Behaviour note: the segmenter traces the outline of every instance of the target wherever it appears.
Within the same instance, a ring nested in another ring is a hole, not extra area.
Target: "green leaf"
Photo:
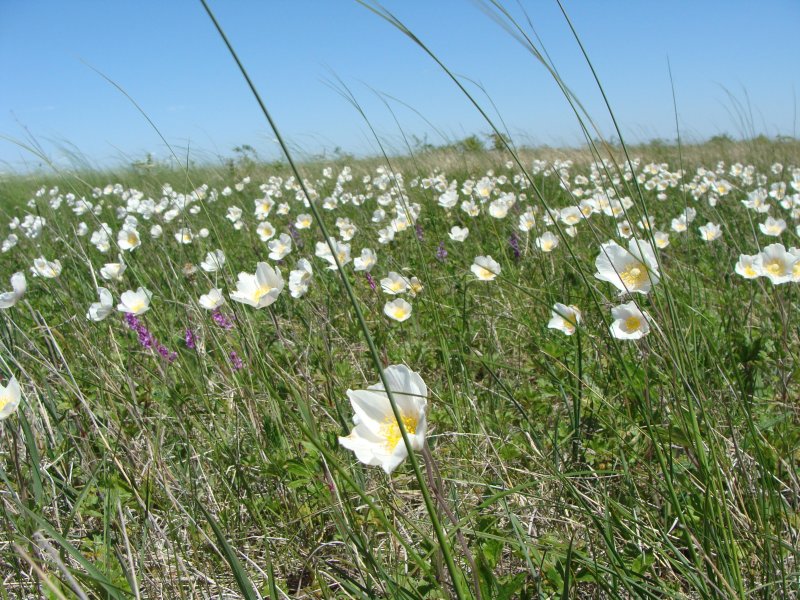
[[[254,587],[250,579],[224,535],[218,524],[209,512],[202,505],[198,505],[201,511],[213,530],[219,546],[222,548],[224,556],[231,568],[240,590],[247,600],[261,600]]]

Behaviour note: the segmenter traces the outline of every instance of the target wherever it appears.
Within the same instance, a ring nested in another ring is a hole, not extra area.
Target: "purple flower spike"
[[[515,232],[511,234],[509,240],[509,244],[513,250],[515,259],[519,260],[521,256],[518,239]]]
[[[196,349],[196,338],[194,334],[191,329],[187,328],[185,334],[185,341],[187,348],[194,350]]]
[[[375,281],[371,274],[367,271],[365,271],[365,275],[368,282],[372,291],[374,291],[378,288]]]
[[[236,352],[237,351],[231,351],[229,355],[232,371],[238,371],[244,367],[243,362]]]
[[[436,255],[437,260],[441,261],[445,261],[448,255],[445,244],[443,240],[439,245],[437,250]]]
[[[234,326],[232,320],[225,315],[217,309],[212,312],[212,317],[215,323],[220,327],[226,330],[231,330]]]

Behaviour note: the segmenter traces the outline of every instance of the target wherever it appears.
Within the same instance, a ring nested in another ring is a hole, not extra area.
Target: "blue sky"
[[[249,143],[268,159],[279,155],[267,125],[199,2],[191,0],[123,1],[4,0],[0,5],[0,169],[34,167],[40,160],[7,138],[25,142],[33,137],[57,164],[70,162],[64,155],[73,150],[97,166],[140,159],[148,152],[163,160],[170,154],[150,124],[123,94],[92,69],[98,70],[121,86],[143,109],[180,156],[202,161],[231,155],[233,146]],[[800,47],[800,3],[795,0],[745,1],[564,0],[565,6],[597,70],[627,140],[676,137],[667,59],[672,66],[682,136],[699,140],[719,133],[744,134],[736,106],[749,103],[756,133],[795,135]],[[317,154],[338,148],[358,154],[376,153],[376,144],[361,116],[331,85],[337,77],[349,87],[386,143],[394,150],[402,149],[402,138],[379,93],[402,101],[388,100],[404,131],[434,143],[446,141],[426,123],[425,118],[450,140],[490,129],[444,73],[404,36],[352,0],[209,1],[284,134],[299,152]],[[518,142],[558,145],[581,143],[580,129],[548,72],[472,0],[389,0],[384,3],[456,73],[481,85],[492,101],[471,83],[467,84],[491,112],[497,111]],[[590,73],[554,1],[522,0],[535,28],[567,84],[580,96],[606,135],[613,132]],[[509,10],[520,16],[516,2],[507,2]]]

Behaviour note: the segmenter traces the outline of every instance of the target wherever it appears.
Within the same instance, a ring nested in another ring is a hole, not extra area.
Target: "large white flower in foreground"
[[[4,419],[16,411],[21,399],[21,390],[18,382],[14,376],[12,375],[6,386],[0,385],[0,420]]]
[[[347,394],[355,413],[354,420],[355,426],[348,437],[339,437],[340,444],[353,452],[358,460],[366,465],[381,466],[388,475],[407,457],[408,451],[403,441],[400,425],[395,418],[384,385],[380,382],[362,390],[348,390]],[[412,450],[418,451],[423,448],[426,432],[427,387],[419,375],[404,365],[392,365],[383,370],[401,417],[402,424],[408,436]]]
[[[11,281],[12,291],[0,293],[0,309],[6,309],[15,305],[23,296],[27,288],[26,279],[24,273],[20,272],[12,274]]]
[[[245,273],[239,273],[236,291],[230,294],[231,299],[258,308],[267,307],[276,301],[284,286],[284,282],[280,270],[264,262],[258,262],[255,274]]]
[[[651,245],[647,241],[636,238],[632,238],[629,243],[627,250],[620,246],[614,240],[601,245],[601,250],[595,262],[597,271],[595,277],[601,280],[609,282],[621,291],[620,295],[636,292],[646,295],[660,279],[655,253]]]

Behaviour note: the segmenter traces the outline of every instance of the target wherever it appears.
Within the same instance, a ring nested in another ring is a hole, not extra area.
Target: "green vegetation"
[[[625,166],[562,159],[534,162],[534,150],[522,154],[528,177],[496,151],[464,155],[452,150],[401,159],[377,170],[377,161],[300,167],[330,233],[344,217],[355,227],[351,256],[368,246],[376,251],[375,282],[393,271],[420,280],[410,319],[399,324],[382,313],[387,296],[349,263],[343,268],[384,365],[405,363],[429,386],[427,452],[417,456],[465,594],[487,598],[596,596],[791,596],[796,593],[798,329],[796,284],[774,285],[764,277],[748,281],[733,272],[740,254],[755,254],[771,241],[756,228],[763,216],[741,205],[755,191],[798,180],[789,162],[777,173],[770,166],[797,142],[760,142],[762,159],[753,169],[711,160],[717,144],[683,150],[684,174],[645,155],[631,176]],[[28,292],[15,306],[0,312],[2,371],[20,380],[24,396],[19,410],[1,424],[6,593],[11,597],[203,597],[235,591],[247,597],[450,597],[454,587],[409,461],[389,475],[361,464],[336,441],[353,427],[347,389],[362,389],[378,380],[338,272],[314,254],[320,231],[291,226],[306,209],[292,175],[249,159],[229,168],[64,174],[40,189],[30,178],[7,178],[0,186],[6,221],[29,214],[46,219],[38,238],[25,237],[3,255],[0,282],[16,271],[28,272]],[[661,280],[649,295],[635,298],[657,325],[639,341],[616,340],[609,334],[610,308],[622,302],[613,286],[593,278],[600,242],[621,238],[617,222],[627,220],[640,240],[645,209],[656,230],[666,231],[687,205],[697,210],[697,220],[659,252]],[[307,295],[294,299],[285,288],[273,305],[259,310],[229,300],[220,310],[234,325],[228,330],[196,303],[212,286],[233,293],[239,270],[252,273],[258,260],[279,264],[285,279],[303,256],[315,270]],[[154,292],[149,310],[138,319],[177,358],[171,363],[143,345],[117,311],[98,324],[85,318],[98,284],[108,287],[117,303],[122,292],[142,286]],[[278,234],[293,232],[293,251],[279,262],[269,260],[251,206],[264,197],[275,202],[267,218]],[[555,211],[595,197],[599,211],[568,236],[565,223],[550,226],[530,182]],[[141,236],[141,245],[122,254],[127,270],[119,282],[102,281],[99,268],[117,260],[117,236],[127,217]],[[453,180],[461,201],[478,196],[483,177],[491,188],[476,218],[438,204]],[[578,306],[584,318],[574,337],[546,328],[555,302]],[[603,214],[598,188],[636,199],[617,219]],[[478,281],[470,271],[474,257],[489,254],[503,267],[495,281]],[[377,231],[418,203],[419,216],[382,245]],[[29,269],[38,256],[62,261],[58,278],[31,277]],[[228,257],[224,269],[209,274],[195,266],[217,247]],[[560,232],[561,243],[549,253],[539,250],[534,241],[545,230]],[[104,222],[112,228],[108,252],[102,253],[90,239]],[[722,225],[722,237],[706,243],[696,229],[708,221]],[[515,199],[503,218],[490,217],[490,205],[508,193]],[[536,215],[532,231],[519,230],[519,216],[529,210]],[[470,228],[463,244],[447,236],[454,224]],[[243,208],[240,230],[226,217],[231,206]],[[797,218],[774,196],[771,213]],[[175,240],[185,227],[194,234],[190,245]],[[380,224],[371,221],[382,201],[387,215]],[[795,233],[786,229],[779,240],[796,246]],[[718,197],[714,185],[725,180],[731,189]],[[75,215],[83,197],[95,208]],[[164,230],[158,239],[148,233],[154,223]],[[658,147],[658,161],[675,147]],[[237,371],[231,351],[244,362]],[[196,348],[186,347],[187,328]]]

